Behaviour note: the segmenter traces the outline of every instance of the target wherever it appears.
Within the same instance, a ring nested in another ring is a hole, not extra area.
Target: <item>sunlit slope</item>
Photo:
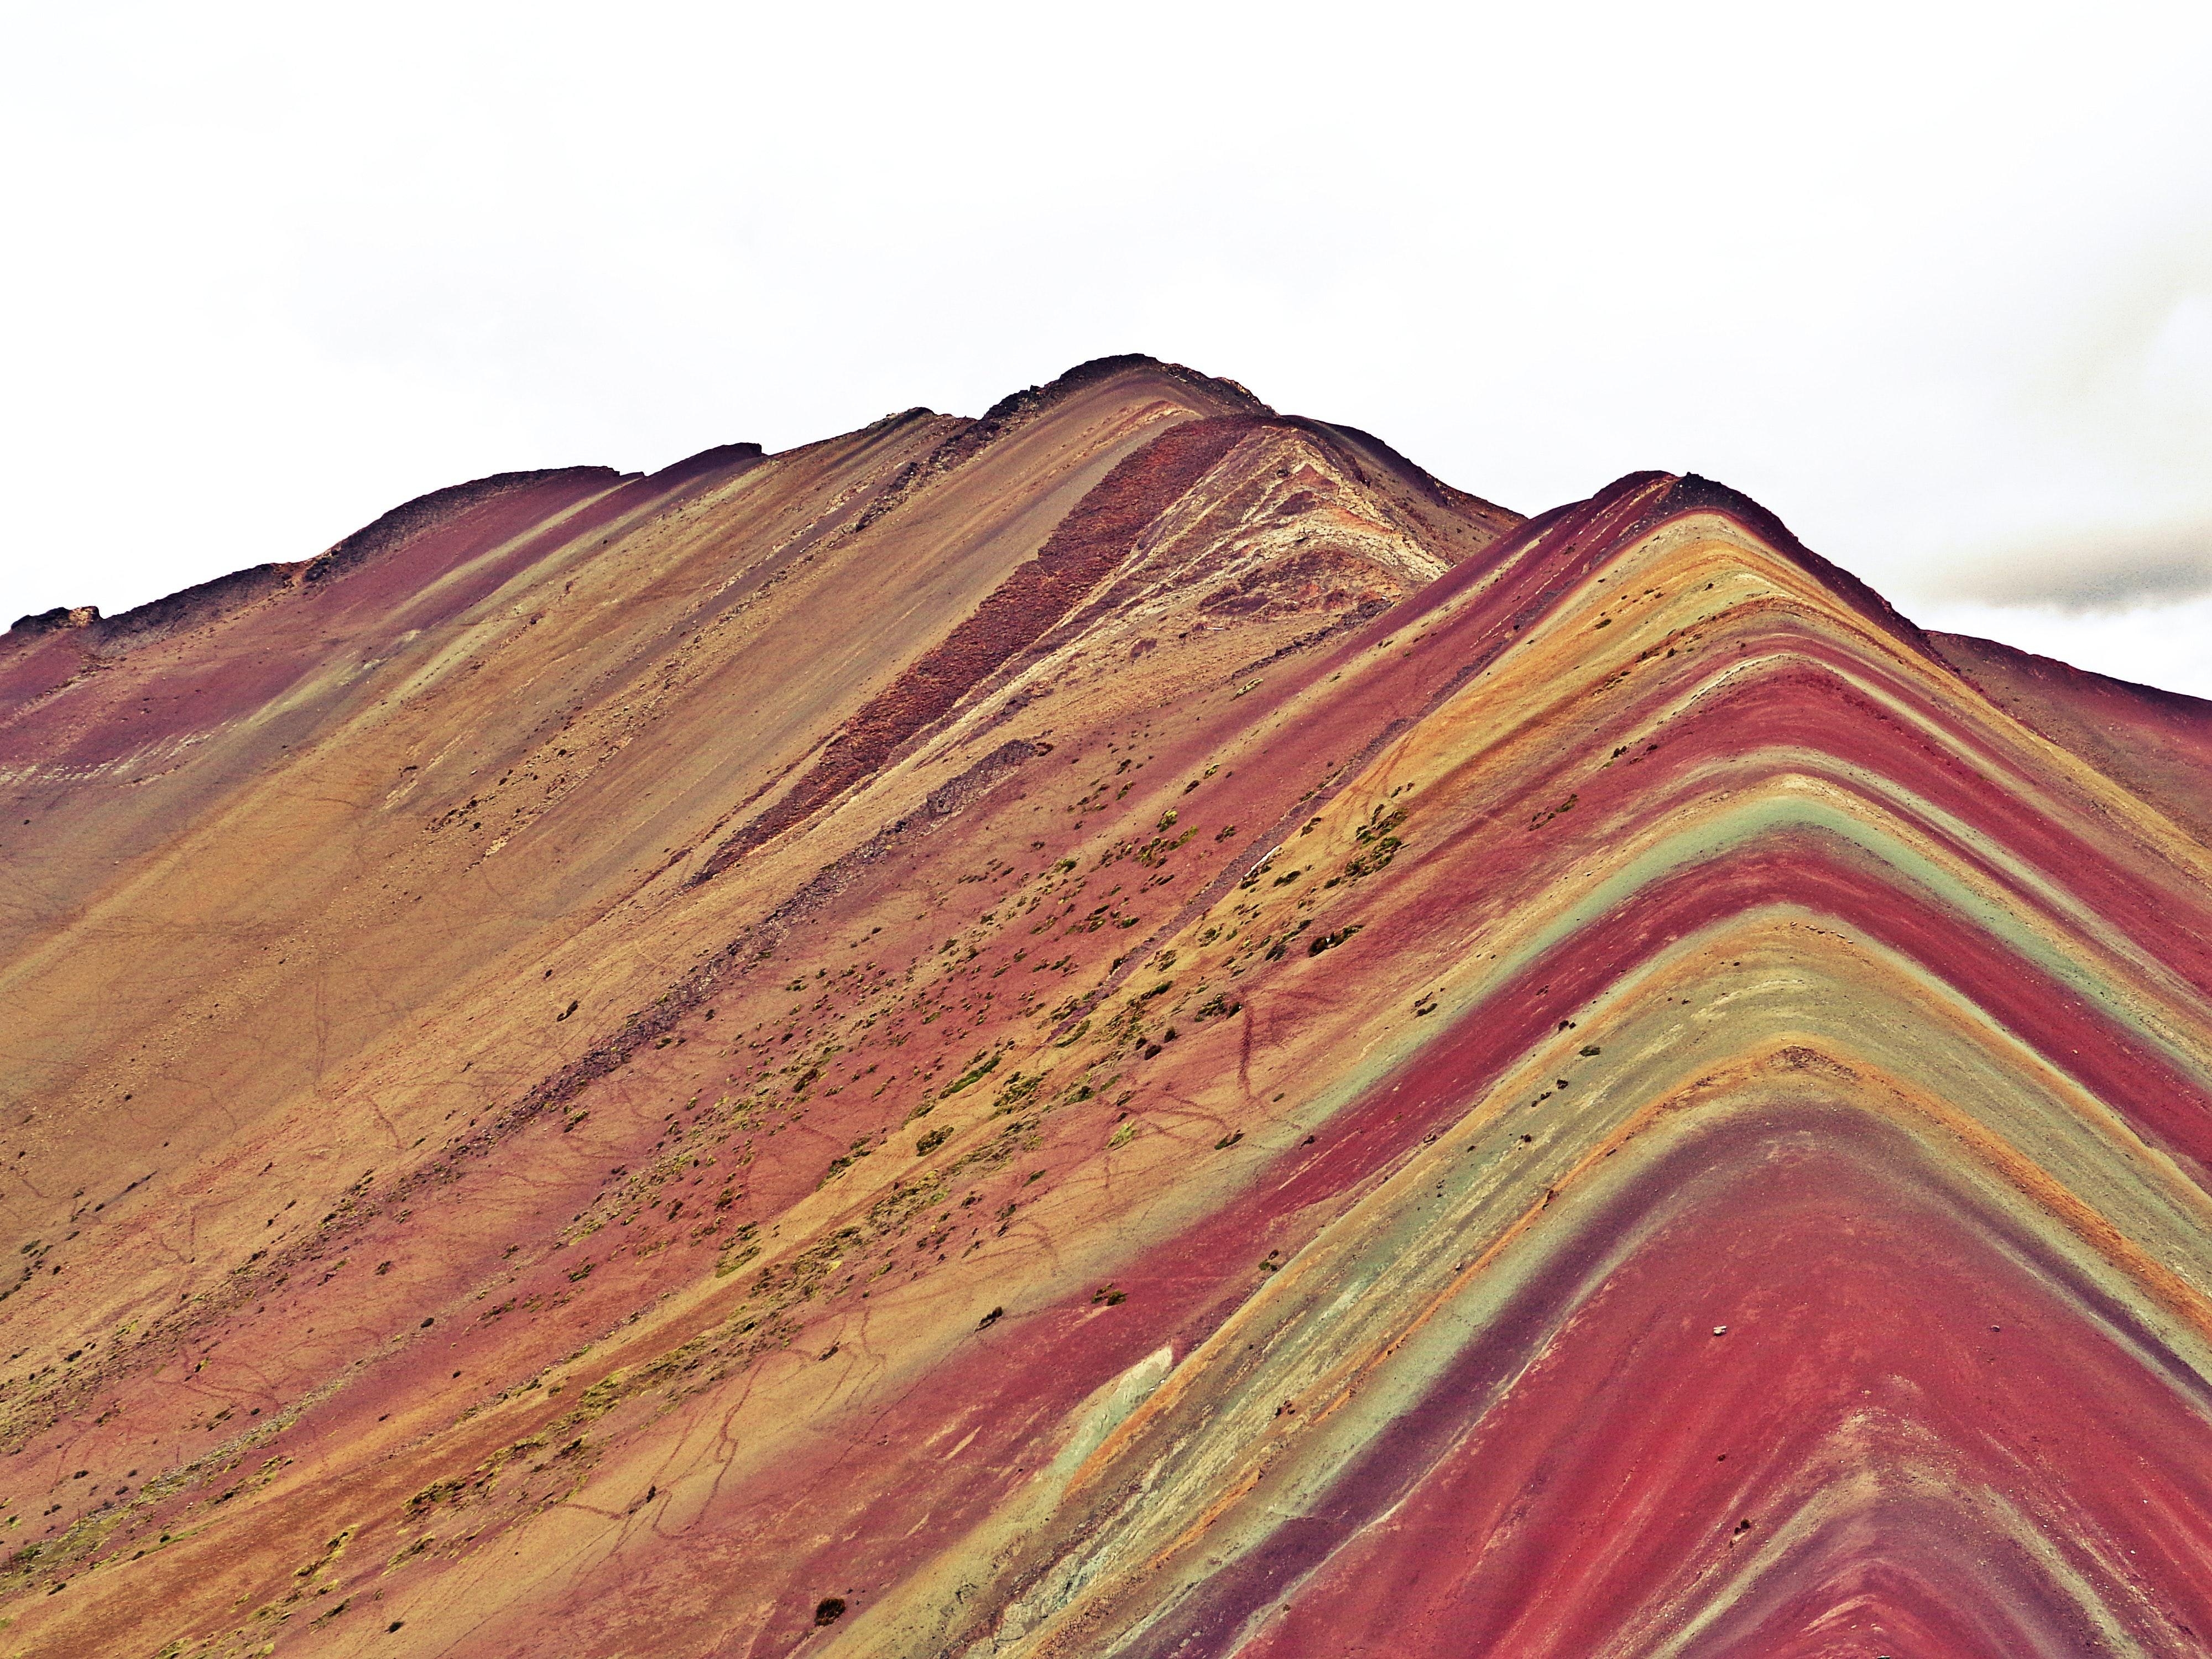
[[[747,458],[398,645],[353,700],[318,692],[313,731],[230,769],[110,874],[58,844],[4,987],[19,1002],[21,1283],[6,1298],[9,1643],[23,1652],[580,1654],[2191,1654],[2211,1629],[2212,928],[2181,740],[2156,752],[2067,689],[2006,688],[1963,641],[1929,640],[1749,503],[1703,481],[1646,474],[1522,526],[1357,434],[1270,414],[1233,386],[1137,360],[1090,368],[973,424],[919,415],[787,457]],[[109,821],[91,783],[40,775],[55,811]],[[121,701],[72,728],[76,755],[111,741]],[[203,630],[266,628],[295,587]]]
[[[0,735],[13,811],[5,843],[21,945],[1,971],[10,1097],[28,1117],[7,1152],[67,1159],[88,1121],[99,1124],[100,1163],[218,1133],[301,1096],[319,1099],[328,1070],[508,949],[541,951],[652,876],[669,854],[799,762],[860,700],[989,592],[1105,470],[1156,428],[1234,401],[1197,377],[1133,371],[1068,390],[971,457],[956,448],[975,423],[915,413],[767,462],[753,452],[657,481],[592,477],[583,508],[538,483],[429,526],[316,581],[315,572],[170,637],[46,635],[18,656],[66,657],[67,676],[10,709]],[[936,475],[931,512],[853,527],[924,468]],[[46,1234],[69,1212],[24,1192],[26,1231]],[[40,1185],[51,1201],[87,1183],[59,1176]]]

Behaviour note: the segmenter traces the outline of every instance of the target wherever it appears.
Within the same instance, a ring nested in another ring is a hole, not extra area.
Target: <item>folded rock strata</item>
[[[1645,473],[1530,520],[1443,484],[1364,433],[1273,413],[1235,384],[1133,357],[1089,365],[970,422],[919,410],[781,455],[735,444],[646,477],[590,468],[501,476],[411,502],[314,561],[250,570],[128,614],[27,617],[0,643],[0,1008],[5,1008],[2,1651],[28,1654],[1678,1656],[2201,1654],[2212,1638],[2212,708],[1914,626],[1750,501],[1705,479]]]

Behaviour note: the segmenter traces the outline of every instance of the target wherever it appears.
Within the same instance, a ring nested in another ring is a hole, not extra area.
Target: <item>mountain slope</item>
[[[11,1544],[5,1641],[21,1652],[1673,1654],[2199,1652],[2210,1628],[2212,957],[2191,706],[2037,675],[1980,643],[1924,635],[1753,504],[1704,480],[1642,474],[1528,522],[1437,483],[1368,435],[1271,412],[1233,384],[1129,358],[1090,365],[969,422],[917,411],[780,457],[737,446],[657,476],[522,474],[426,499],[305,567],[271,567],[140,619],[40,618],[3,647],[9,1209],[21,1276],[0,1302]]]

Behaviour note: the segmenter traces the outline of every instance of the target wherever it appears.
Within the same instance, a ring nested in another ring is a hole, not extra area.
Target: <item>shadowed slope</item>
[[[2212,951],[2205,845],[2138,773],[2148,731],[2107,721],[2098,753],[1957,641],[1925,636],[1753,505],[1707,481],[1641,474],[1528,524],[1437,483],[1366,435],[1266,413],[1238,388],[1143,360],[1109,360],[967,423],[918,414],[784,457],[738,459],[562,542],[558,508],[498,587],[386,637],[347,689],[282,693],[194,749],[229,760],[112,870],[88,852],[132,784],[71,775],[21,738],[11,788],[46,807],[10,994],[21,1278],[5,1299],[13,1642],[27,1651],[566,1654],[2193,1654],[2212,1624]],[[204,653],[303,599],[289,590],[163,647]],[[277,702],[310,713],[272,750]]]
[[[1933,635],[1936,648],[1993,702],[2024,723],[2068,748],[2185,823],[2200,840],[2212,836],[2212,704],[2200,699],[2122,682],[1994,642],[1960,635]]]

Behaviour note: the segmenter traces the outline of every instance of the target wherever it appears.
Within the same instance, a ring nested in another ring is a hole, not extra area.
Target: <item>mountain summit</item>
[[[0,1152],[10,1274],[0,1290],[0,1652],[29,1655],[851,1656],[1699,1656],[2202,1654],[2212,1609],[2212,708],[1915,625],[1723,485],[1655,472],[1529,520],[1443,483],[1368,434],[1273,411],[1237,384],[1133,356],[1086,365],[971,420],[915,410],[781,455],[732,444],[647,477],[588,467],[501,475],[411,501],[313,560],[251,569],[113,618],[87,608],[24,619],[0,641]]]

